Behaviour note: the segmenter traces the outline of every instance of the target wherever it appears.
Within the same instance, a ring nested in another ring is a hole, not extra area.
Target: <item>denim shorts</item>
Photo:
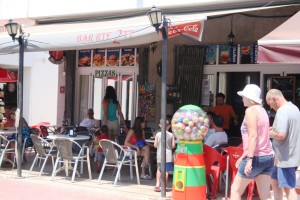
[[[104,161],[105,157],[103,152],[96,152],[94,159],[94,162],[99,161]]]
[[[166,172],[172,172],[173,170],[173,162],[167,162],[166,165]],[[161,167],[161,163],[158,163],[158,170],[160,173],[162,168]]]
[[[274,166],[271,178],[278,181],[278,184],[279,188],[295,188],[296,184],[296,177],[295,173],[297,169],[297,167],[283,168],[278,167]]]
[[[263,174],[267,175],[271,175],[274,165],[274,156],[272,155],[269,155],[265,156],[254,156],[252,162],[252,169],[250,174],[248,177],[244,172],[244,170],[247,163],[248,158],[244,158],[241,162],[238,169],[238,174],[243,178],[253,179],[257,177],[259,175]]]

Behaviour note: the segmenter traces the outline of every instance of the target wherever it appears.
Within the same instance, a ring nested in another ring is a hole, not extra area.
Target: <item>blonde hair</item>
[[[276,97],[284,97],[281,91],[277,89],[272,89],[268,91],[266,95],[266,99],[268,99]]]

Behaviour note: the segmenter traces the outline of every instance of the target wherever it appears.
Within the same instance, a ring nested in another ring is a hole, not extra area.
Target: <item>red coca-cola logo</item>
[[[192,22],[170,26],[168,28],[168,36],[169,38],[174,37],[180,34],[184,34],[199,38],[201,34],[201,22],[199,21],[195,22]]]

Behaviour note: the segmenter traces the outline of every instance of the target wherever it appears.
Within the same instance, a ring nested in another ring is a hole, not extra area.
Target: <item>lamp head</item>
[[[232,31],[231,31],[228,36],[227,38],[227,42],[229,45],[233,45],[235,42],[235,36]]]
[[[159,29],[159,28],[162,23],[162,10],[159,9],[154,6],[153,6],[150,11],[147,12],[147,14],[149,18],[150,22],[153,27],[155,27],[155,28],[158,33]]]
[[[12,37],[13,41],[14,41],[16,36],[18,32],[19,26],[19,24],[14,22],[13,21],[11,18],[7,24],[5,24],[5,27],[9,35]]]

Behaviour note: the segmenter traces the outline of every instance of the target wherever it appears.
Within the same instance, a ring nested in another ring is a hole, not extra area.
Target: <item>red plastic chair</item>
[[[243,154],[243,149],[240,147],[229,146],[226,150],[229,157],[229,166],[231,174],[232,181],[232,183],[236,175],[238,170],[235,166],[236,162]],[[252,197],[255,185],[255,180],[252,180],[248,186],[248,189],[247,200],[252,200]]]
[[[225,171],[226,169],[226,157],[221,155],[220,153],[211,147],[204,144],[203,146],[204,156],[204,160],[206,169],[206,173],[207,185],[210,189],[211,191],[211,198],[216,198],[217,189],[218,189],[220,173]],[[212,175],[213,177],[213,182],[211,182],[210,176]]]

